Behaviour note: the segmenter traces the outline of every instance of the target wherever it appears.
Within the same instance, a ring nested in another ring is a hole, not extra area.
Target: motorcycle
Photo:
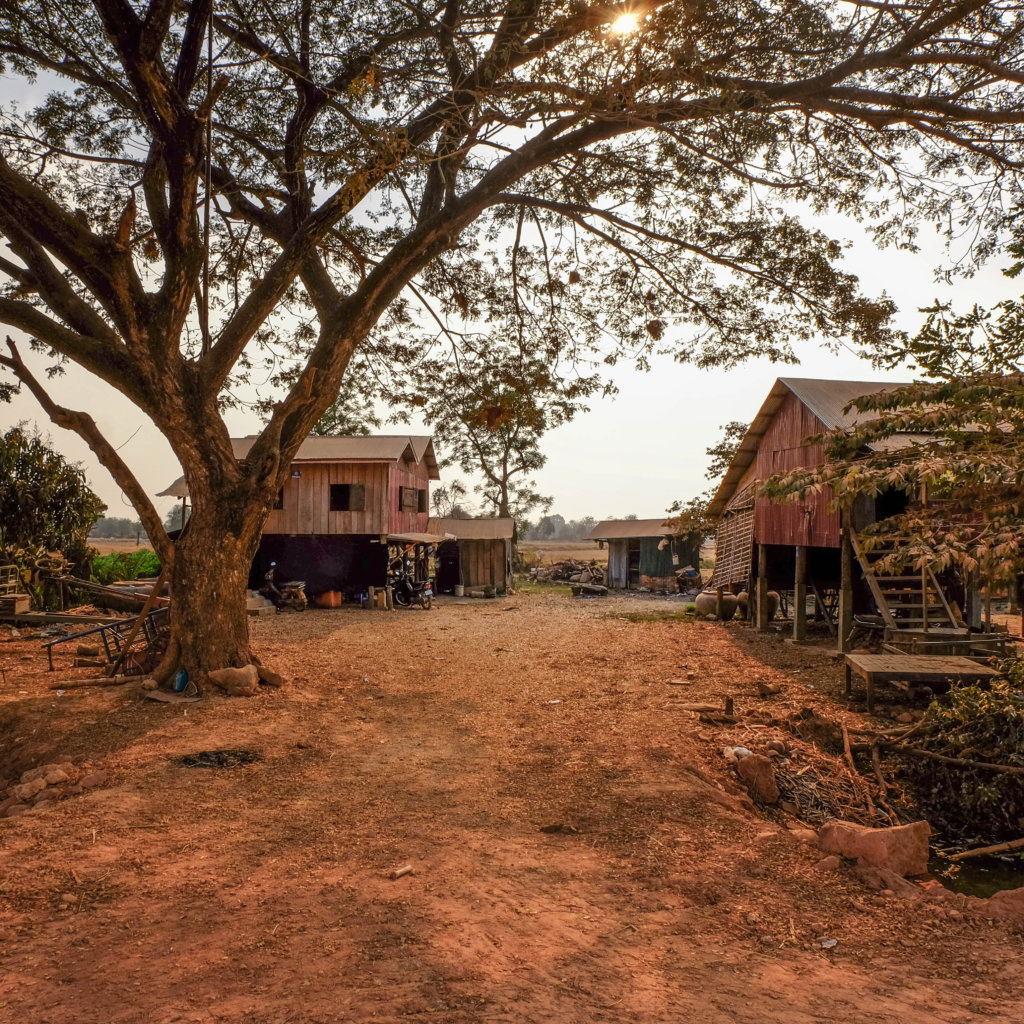
[[[393,600],[395,604],[401,607],[411,607],[417,604],[427,611],[432,607],[433,589],[431,580],[419,581],[414,578],[407,564],[402,564],[397,567],[393,566],[391,583]]]
[[[264,578],[264,583],[259,592],[268,598],[275,606],[279,612],[283,610],[304,611],[307,606],[307,599],[305,593],[305,581],[291,581],[284,583],[279,586],[276,582],[276,562],[271,562],[270,567]]]

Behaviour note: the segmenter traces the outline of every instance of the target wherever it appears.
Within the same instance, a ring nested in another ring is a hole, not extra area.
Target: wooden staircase
[[[905,571],[900,575],[887,573],[877,568],[878,562],[893,551],[892,545],[877,547],[866,553],[855,532],[850,532],[852,548],[886,627],[896,630],[959,632],[964,627],[954,612],[934,573],[930,569]]]

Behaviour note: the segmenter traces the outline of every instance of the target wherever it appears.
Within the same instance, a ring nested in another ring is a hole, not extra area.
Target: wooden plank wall
[[[307,535],[373,535],[388,532],[388,463],[331,463],[300,464],[301,478],[288,478],[283,489],[284,508],[272,510],[264,527],[263,534]],[[332,513],[329,508],[330,484],[362,484],[365,488],[364,510]]]
[[[408,487],[427,490],[427,506],[429,510],[429,472],[425,463],[418,464],[394,463],[389,466],[388,506],[387,513],[387,532],[399,534],[404,533],[423,533],[427,531],[429,511],[421,513],[408,513],[400,511],[399,494],[399,487]]]
[[[834,493],[829,488],[797,502],[777,503],[762,497],[755,500],[754,535],[758,543],[772,545],[827,547],[840,547],[839,512],[827,509]],[[825,426],[794,394],[789,394],[772,421],[759,446],[756,463],[758,480],[764,480],[774,474],[802,467],[821,465],[825,458],[824,445],[807,443],[807,438],[825,432]]]
[[[500,590],[504,590],[508,584],[506,576],[506,541],[501,539],[490,540],[459,540],[459,546],[461,571],[464,585],[468,587],[480,587],[490,585]]]
[[[608,586],[615,588],[626,588],[628,581],[628,542],[624,540],[609,540],[608,545],[609,552],[608,567]]]

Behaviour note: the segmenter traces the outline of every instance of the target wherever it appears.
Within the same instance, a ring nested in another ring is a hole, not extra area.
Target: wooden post
[[[929,626],[929,597],[928,593],[929,587],[929,579],[927,567],[921,569],[922,616],[922,631],[927,634]]]
[[[794,593],[793,626],[793,641],[799,643],[805,641],[807,633],[806,624],[806,547],[798,545],[795,549],[795,570]]]
[[[972,630],[980,630],[982,623],[982,608],[980,592],[979,576],[977,570],[972,570],[968,575],[966,586],[966,623]]]
[[[853,609],[852,553],[848,526],[843,526],[841,533],[841,576],[838,615],[838,650],[844,653],[849,650],[849,637],[852,629]]]
[[[757,631],[767,633],[769,624],[768,615],[767,551],[766,545],[758,544],[758,573],[756,591],[756,613]]]

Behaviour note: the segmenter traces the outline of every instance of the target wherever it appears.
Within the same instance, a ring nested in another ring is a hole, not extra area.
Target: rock
[[[40,766],[23,772],[19,779],[22,784],[33,782],[43,777],[45,770],[44,766]]]
[[[901,826],[874,828],[851,822],[835,820],[827,823],[818,831],[819,847],[829,853],[835,853],[905,877],[926,873],[929,854],[928,838],[932,832],[927,821],[920,821]]]
[[[285,680],[281,675],[263,666],[259,666],[257,670],[259,682],[264,685],[276,688],[283,687]]]
[[[916,885],[891,870],[874,866],[864,861],[857,861],[852,873],[867,886],[880,892],[881,896],[918,899],[922,894],[922,890]]]
[[[99,646],[86,644],[79,644],[76,649],[76,655],[85,658],[97,658],[101,656],[101,650]]]
[[[250,664],[240,668],[227,668],[208,672],[207,677],[211,683],[225,690],[230,696],[253,696],[258,692],[259,680],[258,670],[255,665]]]
[[[83,788],[80,784],[76,784],[67,788],[66,793],[69,795],[78,795],[84,792]]]
[[[28,800],[35,796],[35,794],[45,789],[47,784],[44,779],[37,777],[29,781],[21,784],[14,787],[13,793],[20,800]]]
[[[12,818],[25,813],[30,809],[30,805],[21,802],[11,805],[4,813],[5,818]]]
[[[49,789],[44,789],[36,794],[32,799],[33,804],[36,805],[55,800],[57,796],[55,792]]]
[[[61,783],[69,781],[69,775],[61,768],[55,765],[48,766],[43,778],[47,785],[57,785]]]
[[[914,714],[908,711],[902,713],[897,716],[896,720],[901,723],[910,724],[916,720]]]
[[[74,894],[70,893],[65,893],[61,895],[60,899],[63,904],[70,904],[76,902],[77,898]]]
[[[779,694],[783,688],[778,684],[761,681],[757,685],[759,694],[763,697]]]
[[[7,809],[19,802],[19,798],[13,795],[0,802],[0,816],[3,816]]]
[[[799,841],[807,843],[817,843],[818,837],[817,833],[813,829],[803,828],[795,828],[788,830],[788,834]]]
[[[140,682],[140,688],[145,691],[150,691],[158,689],[158,684],[156,680],[147,676]]]
[[[825,873],[838,870],[841,866],[842,861],[840,857],[836,855],[830,855],[820,860],[813,866],[814,870]]]
[[[780,754],[783,755],[787,753],[787,749],[784,742],[776,739],[777,740],[772,740],[767,743],[767,748]]]
[[[102,785],[106,782],[108,777],[107,772],[100,770],[86,774],[80,779],[78,784],[83,790],[98,787]]]
[[[795,816],[799,811],[798,805],[790,801],[780,801],[780,808],[787,813]],[[816,837],[816,833],[812,833]]]
[[[750,754],[739,759],[736,764],[737,772],[746,784],[752,795],[765,804],[773,804],[777,802],[780,794],[775,780],[774,769],[770,759],[763,755],[757,754]]]

